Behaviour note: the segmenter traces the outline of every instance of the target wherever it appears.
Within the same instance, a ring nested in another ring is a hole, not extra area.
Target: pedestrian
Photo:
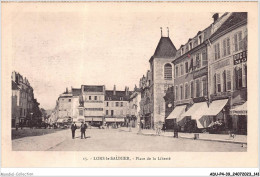
[[[178,124],[176,123],[174,123],[174,138],[178,138]]]
[[[72,139],[75,139],[75,132],[77,128],[77,126],[74,121],[73,124],[71,126],[72,135]]]
[[[166,124],[164,122],[162,126],[162,130],[165,134],[166,128]]]
[[[86,128],[84,122],[82,122],[81,127],[81,139],[83,139],[83,135],[85,139],[86,138],[85,134]]]
[[[17,124],[16,122],[16,130],[18,130],[19,126],[18,122]]]
[[[85,126],[85,130],[84,135],[86,140],[86,138],[85,134],[87,127],[88,129],[88,125],[86,120],[84,126]]]

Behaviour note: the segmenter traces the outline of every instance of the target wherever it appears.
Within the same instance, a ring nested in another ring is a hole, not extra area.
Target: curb
[[[247,142],[243,142],[231,141],[223,140],[209,139],[195,139],[197,140],[206,141],[222,142],[227,143],[240,144],[244,145],[245,143],[247,146]],[[157,136],[159,135],[151,134],[137,133],[138,135],[151,136]],[[183,137],[179,136],[179,138],[183,139],[187,139],[196,140],[193,138],[185,137]],[[162,135],[160,136],[171,138],[173,138],[173,136],[166,136]]]

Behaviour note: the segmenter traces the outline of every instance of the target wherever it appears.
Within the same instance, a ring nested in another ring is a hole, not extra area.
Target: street
[[[81,139],[79,130],[76,131],[76,139],[71,139],[71,130],[66,130],[62,132],[65,136],[65,140],[52,147],[46,150],[55,151],[153,151],[172,152],[176,151],[183,152],[228,152],[232,151],[236,152],[245,151],[247,150],[239,144],[217,142],[211,141],[206,141],[187,139],[180,138],[178,139],[168,137],[158,136],[150,136],[140,135],[133,132],[129,132],[125,130],[119,129],[87,129],[86,133],[87,139]]]

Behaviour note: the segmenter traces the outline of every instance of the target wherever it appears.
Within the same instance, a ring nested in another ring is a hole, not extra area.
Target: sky
[[[23,10],[10,12],[9,14],[12,20],[12,69],[27,77],[34,90],[34,94],[43,109],[54,109],[58,96],[68,88],[80,88],[81,85],[86,84],[91,85],[96,84],[105,85],[107,89],[113,89],[114,84],[118,90],[124,90],[125,86],[129,86],[131,91],[137,85],[139,85],[139,80],[146,72],[149,68],[149,59],[153,55],[161,36],[160,27],[163,27],[163,34],[166,35],[166,27],[169,27],[170,38],[177,49],[183,44],[196,35],[198,31],[203,30],[213,22],[212,16],[213,12],[194,13],[175,11],[167,5],[160,5],[161,7],[136,5],[132,4],[128,5],[122,4],[110,6],[109,3],[99,4],[93,3],[67,6],[65,5],[59,5],[59,9],[52,3],[38,4],[28,3],[28,5],[23,6]]]

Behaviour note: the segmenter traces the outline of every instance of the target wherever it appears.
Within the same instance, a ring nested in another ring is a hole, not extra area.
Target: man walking
[[[72,139],[75,139],[75,132],[77,128],[77,126],[74,121],[73,124],[71,126],[72,135]]]
[[[81,127],[81,139],[83,139],[83,135],[85,139],[86,138],[85,134],[86,128],[86,124],[83,123],[85,122],[82,122]]]

